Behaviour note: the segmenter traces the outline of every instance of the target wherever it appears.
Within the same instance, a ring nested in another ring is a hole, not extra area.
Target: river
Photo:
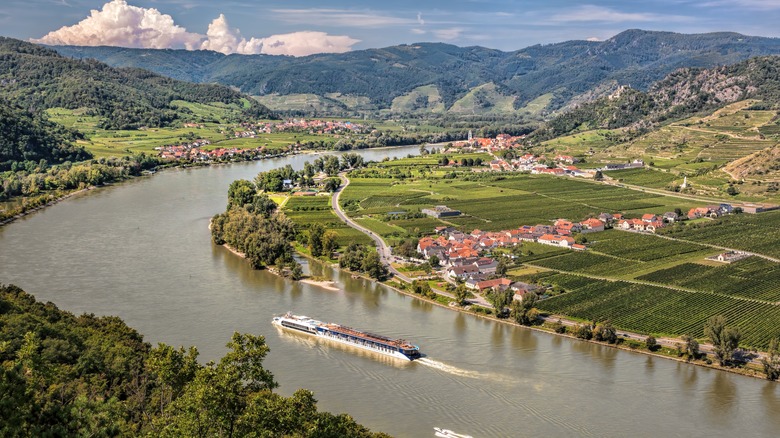
[[[0,282],[14,284],[69,311],[119,315],[149,341],[199,347],[202,361],[220,358],[233,331],[264,334],[271,351],[265,363],[280,383],[279,393],[289,395],[300,386],[313,390],[322,410],[349,413],[365,426],[399,436],[433,436],[434,425],[479,437],[570,436],[776,436],[780,430],[780,385],[499,324],[421,302],[386,288],[318,265],[312,266],[314,273],[334,278],[341,290],[331,291],[251,270],[246,262],[210,242],[208,218],[224,209],[227,186],[237,178],[253,178],[258,172],[286,164],[299,168],[313,156],[299,155],[280,159],[203,168],[170,170],[77,196],[0,228]],[[275,329],[271,317],[289,311],[414,341],[428,357],[420,361],[402,364]],[[417,147],[362,151],[367,160],[418,152]]]

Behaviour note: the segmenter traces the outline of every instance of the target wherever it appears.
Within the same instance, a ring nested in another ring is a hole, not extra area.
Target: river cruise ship
[[[304,333],[333,341],[404,360],[411,361],[421,357],[418,346],[413,345],[402,339],[395,340],[382,336],[361,331],[337,324],[331,323],[325,323],[305,316],[295,315],[289,312],[283,316],[273,318],[274,324],[285,329]]]

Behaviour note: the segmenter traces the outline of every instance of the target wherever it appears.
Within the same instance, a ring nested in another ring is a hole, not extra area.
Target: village
[[[239,157],[246,159],[268,158],[276,155],[267,152],[266,147],[248,148],[216,148],[208,150],[202,147],[212,144],[209,140],[203,139],[199,139],[195,141],[178,145],[171,145],[158,147],[154,148],[162,159],[177,160],[182,159],[201,162],[225,160]],[[293,150],[297,149],[294,144]]]
[[[468,289],[482,293],[493,290],[514,292],[514,299],[521,300],[527,292],[541,292],[538,286],[521,282],[514,282],[502,275],[498,275],[500,258],[492,255],[502,249],[510,249],[526,242],[530,242],[578,251],[588,251],[586,234],[612,229],[641,233],[654,233],[658,230],[679,221],[718,217],[736,212],[729,203],[689,209],[687,215],[672,211],[661,214],[647,213],[638,218],[626,218],[620,213],[605,213],[576,222],[565,219],[557,219],[552,224],[524,225],[515,229],[489,232],[476,229],[468,234],[450,226],[442,226],[434,229],[435,235],[420,238],[416,249],[429,264],[450,282],[463,282]],[[429,211],[461,213],[444,206],[438,206]],[[730,260],[737,256],[725,254],[714,256],[717,261]]]
[[[553,158],[526,153],[520,156],[512,154],[504,154],[504,151],[513,150],[526,136],[511,136],[507,134],[500,134],[493,138],[473,137],[470,131],[468,139],[463,141],[454,142],[451,147],[442,151],[446,153],[471,152],[483,152],[488,153],[495,158],[488,163],[488,167],[477,171],[510,172],[525,172],[533,174],[545,174],[557,176],[567,176],[594,179],[598,178],[600,171],[611,171],[642,168],[646,165],[643,160],[638,159],[625,163],[608,163],[602,167],[587,169],[581,169],[574,165],[581,160],[570,155],[556,154]]]
[[[283,122],[277,123],[268,122],[256,124],[252,123],[240,123],[240,128],[231,132],[220,132],[236,139],[247,138],[253,139],[260,135],[281,132],[305,132],[309,134],[324,135],[358,134],[365,133],[370,128],[364,125],[348,121],[324,120],[289,119]],[[269,153],[264,146],[253,148],[216,148],[208,150],[203,147],[211,145],[211,141],[207,139],[198,139],[190,142],[174,145],[167,145],[155,148],[161,158],[173,160],[185,159],[195,161],[215,161],[229,159],[240,156],[245,159],[267,158],[276,155]],[[203,129],[204,125],[192,122],[183,123],[184,128]],[[288,150],[294,151],[300,149],[300,144],[292,143],[288,146]]]

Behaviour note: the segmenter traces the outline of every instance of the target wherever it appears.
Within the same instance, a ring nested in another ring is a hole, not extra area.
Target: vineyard
[[[352,176],[351,182],[342,195],[342,204],[354,217],[370,215],[383,216],[394,211],[417,212],[424,208],[442,204],[461,211],[463,216],[446,220],[466,231],[476,228],[488,231],[516,228],[521,225],[547,224],[560,217],[578,221],[605,212],[618,212],[633,214],[652,212],[659,214],[679,208],[687,209],[698,204],[688,201],[611,186],[595,184],[563,178],[522,174],[502,175],[469,175],[464,179],[448,179],[441,177],[409,178],[427,171],[423,167],[411,165],[408,159],[391,161],[394,167],[389,170],[380,166],[390,166],[386,162]],[[402,227],[408,230],[429,230],[431,223],[418,220],[419,224],[407,224]],[[392,170],[398,171],[404,178],[391,178]]]
[[[372,240],[363,233],[348,226],[339,220],[330,207],[330,197],[319,196],[313,197],[301,197],[297,196],[290,198],[283,208],[285,215],[295,223],[298,229],[307,228],[311,225],[317,223],[322,224],[326,229],[334,231],[337,235],[337,241],[341,246],[345,246],[353,241],[362,244],[371,244]]]
[[[780,258],[780,211],[773,211],[754,215],[733,215],[725,216],[715,221],[690,225],[681,230],[668,235],[675,238],[711,244],[768,255],[776,258]]]
[[[708,266],[691,263],[686,263],[667,269],[656,271],[637,278],[641,280],[681,286],[695,289],[775,302],[780,302],[780,265],[760,258],[753,257],[748,259],[721,266]]]
[[[589,248],[595,251],[630,260],[646,262],[699,251],[708,248],[698,244],[668,240],[653,235],[625,232],[617,230],[611,230],[591,235],[594,241]]]
[[[683,178],[674,173],[651,170],[650,169],[631,169],[616,171],[604,172],[605,175],[624,183],[628,184],[654,188],[664,188],[675,182],[679,183],[683,183]]]
[[[585,280],[579,282],[556,275],[545,277],[544,282],[562,282],[561,286],[569,285],[572,290],[564,294],[539,302],[538,307],[546,312],[594,321],[610,320],[619,328],[640,333],[677,336],[688,334],[698,338],[704,337],[703,328],[707,318],[716,315],[722,315],[741,330],[743,336],[741,344],[744,347],[766,349],[771,339],[780,336],[780,306],[764,303],[702,293],[671,290],[661,287],[630,283],[621,281]]]
[[[634,269],[638,263],[634,261],[618,259],[589,252],[569,252],[568,254],[536,261],[531,264],[557,270],[582,273],[598,276],[607,276],[613,273],[616,267]]]

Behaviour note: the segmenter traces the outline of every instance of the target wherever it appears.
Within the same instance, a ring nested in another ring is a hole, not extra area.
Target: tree
[[[339,245],[337,241],[337,236],[335,232],[329,230],[324,233],[322,240],[323,247],[328,257],[331,257],[332,253],[338,249]]]
[[[566,324],[565,326],[559,318],[558,320],[554,322],[549,326],[552,328],[555,333],[564,334],[568,331],[567,330]]]
[[[428,261],[432,269],[436,269],[440,267],[440,262],[439,258],[435,255],[431,255],[428,259]]]
[[[291,268],[291,278],[296,281],[301,279],[302,277],[303,279],[303,271],[302,267],[300,263],[294,262]]]
[[[598,181],[602,181],[604,178],[603,173],[599,170],[597,170],[594,175],[594,180]]]
[[[386,267],[382,264],[380,256],[376,250],[371,249],[367,251],[363,258],[361,267],[363,272],[367,273],[371,277],[378,280],[384,280],[387,276],[388,272]]]
[[[324,181],[323,186],[324,190],[325,190],[331,193],[337,191],[342,181],[338,178],[329,178]]]
[[[699,356],[699,344],[696,339],[689,335],[684,335],[680,337],[685,343],[683,348],[683,352],[686,356],[687,360],[697,359]]]
[[[618,337],[615,329],[612,325],[610,321],[606,321],[596,325],[592,332],[593,338],[597,341],[607,342],[611,344],[617,342]]]
[[[309,237],[308,242],[310,251],[312,256],[317,257],[322,256],[323,246],[323,237],[325,230],[323,225],[318,223],[310,225],[309,233]]]
[[[586,324],[576,325],[576,327],[574,330],[574,335],[578,338],[587,340],[591,339],[593,335],[590,325]]]
[[[240,207],[253,203],[256,190],[255,184],[250,181],[241,179],[232,182],[229,187],[228,192],[228,209],[235,206]]]
[[[645,344],[647,349],[651,351],[653,351],[657,350],[658,346],[657,341],[655,337],[651,335],[649,335],[645,340]]]
[[[763,358],[761,361],[767,379],[773,381],[780,378],[780,340],[777,338],[770,340],[769,348],[767,352],[767,357]]]
[[[508,289],[506,291],[494,290],[491,291],[486,294],[486,298],[489,303],[493,306],[498,317],[503,317],[505,307],[512,301],[514,293]]]
[[[538,312],[534,307],[538,299],[538,295],[533,292],[527,292],[522,298],[522,300],[513,300],[511,306],[510,315],[518,324],[527,325],[533,324],[538,318]]]
[[[277,204],[264,193],[256,193],[252,202],[251,206],[251,210],[257,214],[260,214],[266,217],[270,217],[277,209]]]
[[[506,275],[508,267],[508,262],[507,264],[506,258],[502,257],[503,258],[500,258],[497,264],[496,271],[496,275],[500,277],[502,277]]]
[[[157,392],[154,396],[159,402],[160,415],[164,416],[166,407],[174,400],[180,396],[187,383],[193,380],[199,367],[197,360],[198,352],[195,347],[191,347],[186,352],[182,346],[177,349],[160,342],[156,348],[152,349],[145,363],[145,367],[157,385]]]
[[[713,345],[715,356],[721,366],[725,366],[728,362],[732,360],[735,351],[738,347],[739,342],[741,338],[741,334],[737,328],[733,328],[726,325],[727,321],[725,317],[721,315],[717,315],[708,319],[704,327],[704,331]]]
[[[466,299],[468,296],[469,292],[464,284],[459,284],[455,289],[454,294],[455,300],[458,305],[462,306],[466,303]]]

